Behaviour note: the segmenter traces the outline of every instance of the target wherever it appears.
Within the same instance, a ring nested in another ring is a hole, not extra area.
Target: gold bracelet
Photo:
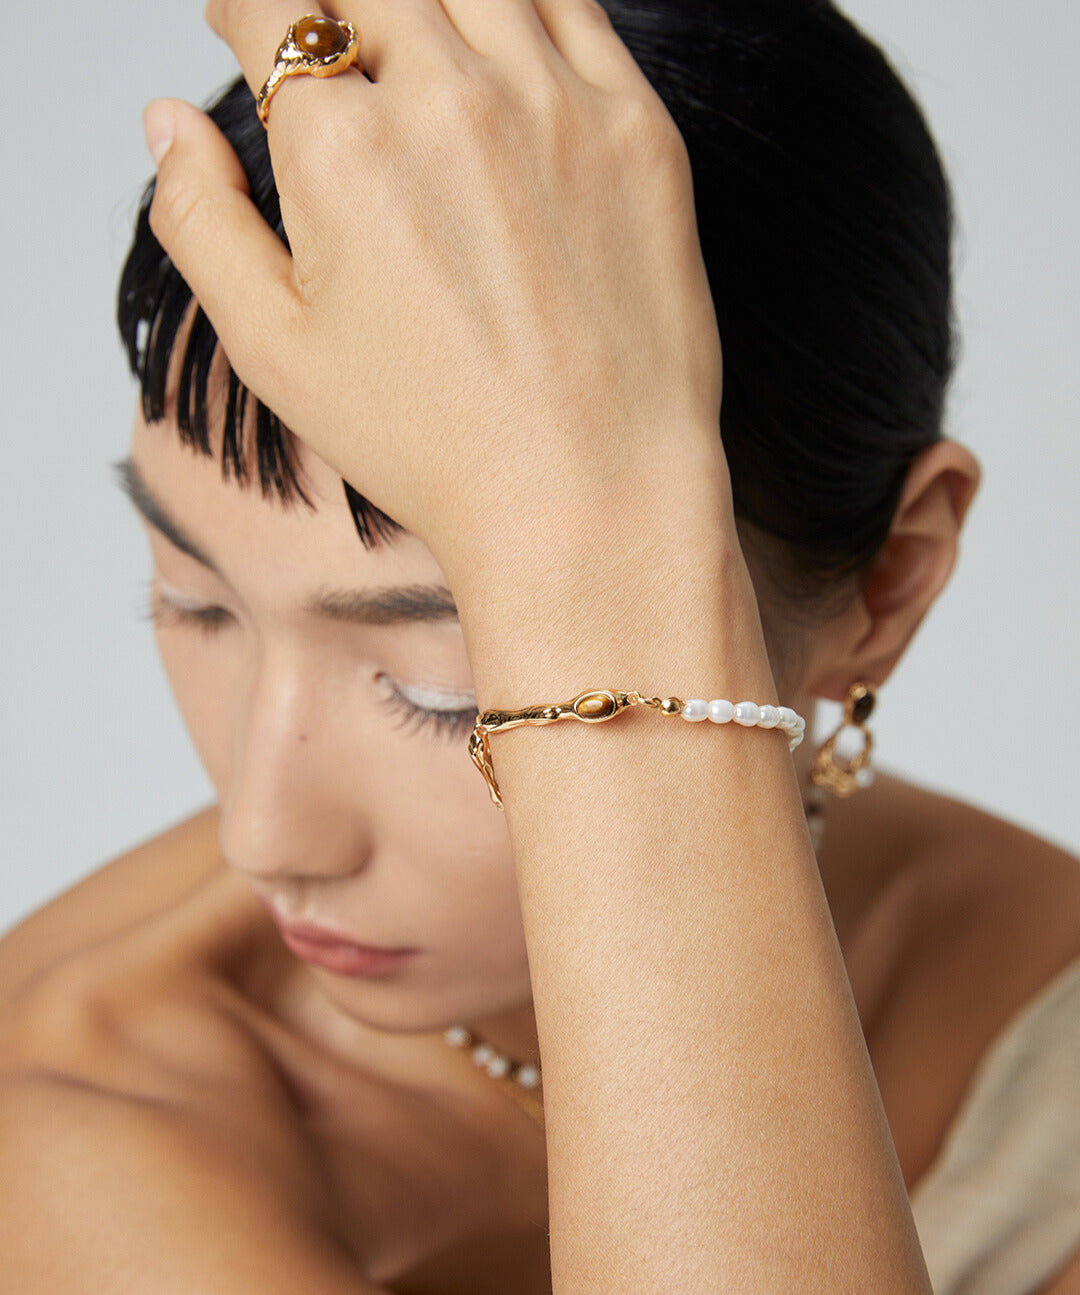
[[[790,708],[746,702],[733,703],[724,699],[683,701],[676,697],[645,697],[636,691],[594,689],[582,693],[566,703],[533,705],[516,711],[491,710],[480,713],[469,742],[469,756],[486,781],[493,804],[503,809],[491,759],[488,737],[491,733],[525,724],[544,725],[571,718],[587,723],[605,722],[630,707],[641,704],[657,710],[663,716],[680,716],[691,723],[709,720],[716,724],[736,723],[745,727],[778,728],[787,735],[791,752],[799,745],[805,733],[805,720]]]

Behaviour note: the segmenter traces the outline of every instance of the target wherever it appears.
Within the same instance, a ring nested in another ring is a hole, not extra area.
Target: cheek
[[[396,840],[395,854],[417,861],[454,902],[477,904],[478,898],[516,892],[516,880],[508,830],[502,813],[491,803],[483,780],[469,757],[465,741],[409,737],[389,731],[383,743],[380,760],[368,759],[369,776],[378,782],[380,803],[389,817],[383,819],[386,838]]]
[[[400,730],[395,716],[383,712],[373,696],[363,701],[348,697],[348,679],[328,670],[323,686],[299,702],[309,716],[319,716],[307,742],[290,756],[302,796],[323,795],[334,810],[351,815],[378,863],[369,885],[393,875],[393,897],[378,900],[389,909],[424,914],[416,929],[419,942],[450,956],[459,974],[481,986],[493,977],[519,992],[528,985],[524,932],[510,840],[503,814],[491,802],[483,779],[469,758],[466,739],[453,740]],[[162,662],[188,733],[218,797],[227,802],[234,771],[238,727],[242,727],[251,704],[266,704],[254,682],[255,663],[247,655],[242,634],[203,635],[200,631],[158,629],[157,642]],[[266,680],[271,691],[282,682]],[[336,704],[327,705],[328,691]]]
[[[219,796],[223,796],[227,786],[230,759],[232,718],[243,684],[243,665],[236,648],[221,638],[206,642],[200,631],[157,630],[156,639],[160,658],[188,734],[210,780]]]
[[[484,781],[469,758],[464,741],[459,748],[439,742],[399,738],[386,752],[382,805],[391,812],[391,820],[384,820],[383,845],[403,864],[396,881],[407,886],[406,877],[415,879],[416,889],[411,898],[424,912],[432,939],[454,953],[459,965],[507,972],[516,971],[525,961],[524,933],[510,838],[502,812],[491,803]]]

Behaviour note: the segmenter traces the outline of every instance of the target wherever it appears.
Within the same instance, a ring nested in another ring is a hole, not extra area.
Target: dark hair
[[[731,473],[736,515],[768,550],[765,571],[782,597],[810,603],[864,567],[885,541],[907,470],[919,451],[940,438],[946,390],[955,362],[950,263],[953,212],[948,184],[923,115],[880,50],[825,0],[603,0],[614,26],[665,103],[685,139],[692,167],[699,230],[725,357],[720,429]],[[148,228],[152,183],[145,190],[119,290],[118,321],[148,421],[164,416],[166,369],[191,295]],[[246,84],[238,80],[207,110],[239,153],[258,209],[285,242],[265,135]],[[216,337],[206,317],[196,309],[181,365],[177,412],[181,438],[209,454],[206,396]],[[274,415],[258,403],[254,429],[258,475],[263,494],[306,498],[295,475],[291,441]],[[247,481],[247,457],[241,442],[247,393],[229,371],[222,473]],[[403,528],[345,486],[364,545]]]

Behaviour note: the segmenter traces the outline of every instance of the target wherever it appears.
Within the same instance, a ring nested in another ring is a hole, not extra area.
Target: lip
[[[277,926],[286,945],[295,955],[305,961],[340,974],[353,975],[371,975],[390,971],[399,967],[420,950],[412,948],[390,948],[362,945],[335,932],[309,923],[286,923],[268,900],[263,899],[264,905]]]

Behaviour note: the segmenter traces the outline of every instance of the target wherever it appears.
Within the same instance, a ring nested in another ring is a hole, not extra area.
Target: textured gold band
[[[264,128],[268,126],[269,102],[285,78],[302,73],[320,77],[336,75],[354,64],[359,65],[359,35],[352,22],[332,20],[318,15],[309,15],[292,23],[277,51],[273,68],[257,98],[257,111]]]
[[[597,723],[609,720],[629,707],[640,704],[658,709],[663,714],[677,715],[681,714],[682,702],[677,698],[647,698],[635,691],[627,692],[593,688],[564,703],[534,705],[518,710],[489,710],[479,715],[469,743],[469,755],[484,777],[494,805],[503,808],[491,760],[488,734],[523,725],[546,725],[571,717],[587,723]]]

